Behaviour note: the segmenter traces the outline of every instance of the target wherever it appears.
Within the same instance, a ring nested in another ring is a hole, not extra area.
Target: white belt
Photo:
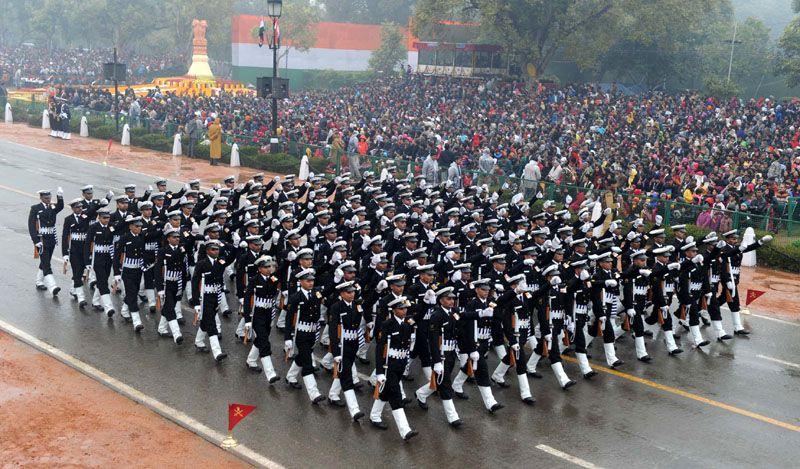
[[[56,233],[56,227],[54,226],[52,227],[40,227],[39,230],[39,234],[42,235],[55,235]]]
[[[479,328],[478,330],[477,339],[480,340],[486,340],[491,338],[491,329],[489,328]]]
[[[562,310],[551,310],[550,313],[550,318],[553,319],[564,319],[564,311]]]
[[[204,285],[203,293],[218,293],[222,290],[220,285],[211,284],[209,285]]]
[[[702,288],[702,284],[698,282],[691,282],[690,285],[690,290],[692,291],[696,291],[701,289]]]
[[[389,358],[396,359],[403,359],[407,358],[408,354],[408,350],[404,350],[389,348],[391,349],[388,349],[387,357]]]
[[[575,305],[574,312],[575,310],[575,314],[581,314],[585,315],[588,314],[588,305]]]
[[[664,292],[667,293],[673,293],[675,288],[675,287],[674,283],[665,283],[664,288]]]
[[[606,292],[605,293],[604,298],[604,302],[607,303],[615,303],[617,299],[617,295],[612,293]]]
[[[305,322],[299,321],[297,324],[296,329],[297,331],[311,333],[316,333],[317,329],[317,324],[315,323]]]
[[[151,242],[145,244],[145,250],[148,251],[157,251],[158,249],[158,242]]]
[[[164,279],[166,281],[180,281],[182,278],[182,272],[178,271],[169,271],[169,270],[165,272]]]
[[[71,241],[85,241],[86,237],[86,233],[71,233],[70,236]]]
[[[359,338],[359,331],[357,330],[349,330],[343,329],[342,332],[342,338],[345,340],[358,340]]]
[[[128,258],[126,257],[123,262],[122,267],[124,268],[128,268],[133,269],[142,268],[143,264],[143,263],[142,259],[132,258]]]
[[[710,278],[710,282],[713,283],[719,283],[720,281],[720,276],[718,275],[711,275]]]
[[[118,235],[114,235],[113,238],[113,244],[115,244],[120,240],[120,236]]]
[[[425,314],[422,320],[430,320],[431,314],[430,310],[428,310]]]
[[[634,295],[645,296],[647,295],[648,286],[634,286],[634,292],[633,290]]]
[[[730,269],[731,274],[735,275],[739,275],[740,273],[740,267],[734,267],[733,265]]]
[[[274,304],[274,299],[272,299],[256,297],[254,301],[254,305],[253,306],[257,308],[269,308],[273,306]]]
[[[516,331],[518,331],[521,329],[530,329],[530,319],[519,319],[516,324]]]
[[[529,289],[529,292],[535,292],[539,290],[539,284],[537,283],[533,283],[528,285]]]
[[[112,245],[95,245],[93,249],[94,254],[95,253],[108,253],[110,254],[112,250]]]
[[[441,351],[444,352],[454,351],[456,348],[456,341],[454,340],[443,340]]]

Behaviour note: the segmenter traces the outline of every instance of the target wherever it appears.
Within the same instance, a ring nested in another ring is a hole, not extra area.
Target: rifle
[[[515,312],[511,317],[511,324],[514,336],[518,345],[519,343],[519,333],[517,328],[518,318],[518,313]],[[519,353],[512,348],[511,348],[509,350],[509,363],[510,367],[515,368],[517,362],[517,358],[516,354]]]
[[[38,259],[40,257],[41,253],[38,247],[39,246],[34,245],[34,250],[33,257],[34,259]],[[39,234],[40,229],[40,226],[39,215],[37,212],[37,218],[35,224],[37,234]],[[39,236],[41,240],[41,235],[39,235]]]
[[[205,274],[202,274],[200,280],[200,312],[195,311],[195,317],[194,315],[193,325],[196,326],[202,319],[203,307],[204,303],[204,299],[205,291],[204,293],[205,281]]]

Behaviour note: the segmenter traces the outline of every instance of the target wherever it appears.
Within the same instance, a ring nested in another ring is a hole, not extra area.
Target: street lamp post
[[[278,19],[282,13],[282,0],[267,0],[268,15],[272,20],[272,40],[270,43],[270,49],[272,49],[273,55],[273,78],[277,78],[277,68],[278,64],[277,53],[280,46],[276,25]],[[277,113],[277,102],[278,100],[275,94],[276,89],[273,89],[272,104],[272,138],[278,138],[277,127],[278,127],[277,122],[278,118]],[[276,83],[274,79],[272,83]]]

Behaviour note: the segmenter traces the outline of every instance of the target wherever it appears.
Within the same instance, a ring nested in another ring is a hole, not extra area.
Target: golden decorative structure
[[[233,438],[232,433],[233,432],[229,432],[227,436],[221,443],[221,447],[225,449],[230,449],[234,448],[238,446],[238,441]]]

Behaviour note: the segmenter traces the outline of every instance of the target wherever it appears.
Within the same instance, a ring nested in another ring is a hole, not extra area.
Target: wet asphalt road
[[[685,354],[669,358],[661,341],[647,344],[653,363],[636,362],[631,337],[618,345],[618,354],[627,364],[619,371],[736,408],[721,408],[683,395],[603,372],[590,382],[581,379],[576,363],[565,363],[566,372],[579,383],[567,392],[561,391],[544,360],[539,367],[545,378],[530,381],[537,405],[528,408],[520,402],[516,386],[506,389],[494,388],[496,398],[507,406],[495,415],[487,414],[473,385],[464,387],[472,399],[455,403],[465,426],[453,431],[446,424],[440,401],[432,397],[427,413],[413,404],[407,407],[408,420],[421,434],[408,445],[400,440],[387,407],[383,417],[390,425],[389,431],[379,432],[365,423],[352,425],[345,409],[311,405],[304,390],[292,390],[281,382],[268,386],[263,375],[249,372],[243,363],[249,346],[233,342],[234,319],[223,319],[222,343],[230,358],[218,366],[209,355],[194,352],[192,325],[183,326],[185,341],[180,347],[156,334],[157,316],[142,315],[147,329],[138,335],[117,315],[111,320],[89,308],[82,313],[66,292],[70,283],[56,260],[53,264],[62,292],[57,302],[33,287],[36,266],[25,222],[37,189],[64,187],[66,200],[79,196],[79,187],[92,182],[98,196],[132,182],[142,191],[154,178],[0,141],[0,239],[5,261],[0,279],[0,318],[211,427],[224,432],[229,401],[257,405],[258,410],[235,430],[240,442],[280,464],[292,467],[399,466],[420,465],[425,466],[568,467],[574,465],[536,447],[543,444],[599,466],[668,467],[796,467],[800,448],[800,366],[778,363],[764,356],[800,365],[800,327],[745,315],[753,335],[723,344],[713,343],[705,353],[684,345]],[[362,410],[368,413],[372,401],[370,387],[358,394]],[[602,345],[594,342],[592,362],[602,364]],[[274,358],[279,374],[285,375],[282,349]],[[322,391],[327,392],[331,379],[323,373],[317,376]],[[420,377],[405,386],[408,395],[425,381]],[[756,419],[749,412],[779,421],[771,423]],[[273,332],[273,350],[281,350],[281,342]],[[730,317],[724,312],[725,326],[730,333]],[[369,366],[360,366],[361,373],[370,374]],[[782,421],[795,427],[780,427]]]

